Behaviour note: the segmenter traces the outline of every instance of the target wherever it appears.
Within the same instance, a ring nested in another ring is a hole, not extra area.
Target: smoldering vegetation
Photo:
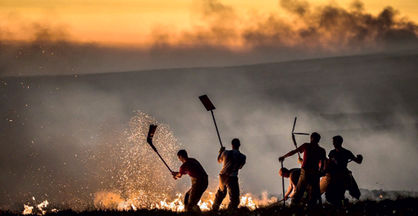
[[[290,133],[294,116],[298,116],[297,132],[319,132],[322,136],[321,145],[329,152],[332,148],[331,137],[338,134],[344,137],[344,146],[356,154],[361,153],[365,157],[362,165],[349,164],[361,188],[372,189],[417,191],[417,109],[418,56],[416,52],[394,52],[390,54],[364,55],[317,59],[245,66],[122,72],[88,75],[17,77],[2,78],[0,90],[2,118],[0,122],[1,140],[0,163],[1,169],[0,209],[22,210],[22,203],[31,202],[33,196],[38,200],[48,199],[52,206],[81,210],[94,207],[95,193],[102,191],[116,191],[125,200],[132,188],[137,189],[150,182],[152,188],[168,186],[167,193],[185,192],[189,181],[185,178],[175,183],[157,157],[149,151],[145,161],[139,156],[150,149],[143,141],[127,142],[132,120],[138,110],[151,116],[139,129],[154,121],[167,124],[167,136],[174,138],[164,156],[173,158],[171,165],[176,169],[180,164],[173,154],[180,148],[187,149],[190,156],[198,159],[210,175],[210,190],[214,190],[217,182],[216,178],[220,168],[216,161],[219,146],[210,114],[205,111],[197,97],[202,94],[207,93],[217,108],[215,112],[223,141],[228,146],[231,139],[238,136],[242,142],[242,152],[247,155],[247,164],[239,175],[243,193],[250,192],[257,195],[266,190],[270,194],[280,194],[281,189],[277,157],[292,149]],[[153,177],[153,172],[136,172],[151,163],[151,170],[162,174]],[[290,168],[298,166],[294,157],[285,161],[285,166]],[[297,137],[299,144],[308,141],[307,137]],[[128,181],[124,181],[123,171],[130,173]],[[160,147],[166,145],[166,141],[157,143]]]
[[[371,200],[358,202],[344,207],[345,208],[336,208],[332,206],[326,205],[321,208],[308,209],[299,207],[284,207],[280,205],[274,205],[257,209],[252,211],[246,208],[241,208],[233,213],[226,211],[221,211],[216,214],[219,215],[229,215],[233,214],[240,215],[258,215],[262,216],[281,215],[305,215],[307,214],[316,216],[325,215],[416,215],[418,210],[416,206],[417,202],[418,202],[416,198],[400,198],[396,200],[389,200],[373,201]],[[137,211],[126,211],[122,212],[118,211],[91,211],[75,212],[71,210],[66,210],[55,213],[50,213],[47,215],[124,215],[164,216],[173,215],[202,215],[206,216],[213,215],[213,212],[193,213],[177,213],[169,211],[157,210],[150,210],[142,209]],[[3,215],[16,215],[16,214],[8,212],[4,212]]]
[[[155,69],[179,67],[217,66],[249,64],[341,55],[346,55],[405,50],[416,50],[418,46],[417,24],[404,17],[401,12],[389,6],[377,14],[370,14],[360,1],[354,1],[351,7],[344,8],[332,3],[319,6],[314,6],[303,0],[280,0],[278,5],[282,10],[276,13],[264,14],[253,12],[243,15],[239,13],[232,7],[215,0],[202,0],[197,3],[197,13],[193,16],[197,23],[193,31],[164,29],[158,28],[152,32],[149,44],[145,46],[127,48],[123,47],[108,46],[92,43],[77,43],[72,40],[71,29],[60,26],[53,26],[43,23],[26,24],[22,31],[27,35],[31,35],[28,42],[9,41],[13,34],[3,25],[0,36],[0,76],[72,74],[82,74],[147,69]],[[8,24],[12,18],[4,15],[3,22]]]

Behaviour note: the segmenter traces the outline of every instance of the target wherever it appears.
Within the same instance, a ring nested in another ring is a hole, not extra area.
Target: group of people
[[[319,142],[321,138],[320,134],[313,132],[310,137],[310,141],[291,151],[279,158],[282,163],[288,157],[298,153],[303,153],[303,158],[301,161],[301,168],[288,169],[284,168],[280,169],[279,174],[284,177],[289,178],[289,186],[284,199],[292,198],[292,205],[300,204],[302,200],[305,200],[309,206],[314,206],[322,203],[321,194],[324,193],[328,202],[335,205],[341,205],[345,200],[344,194],[347,189],[352,196],[358,199],[360,196],[360,192],[350,172],[347,168],[347,164],[351,161],[361,163],[363,159],[361,155],[354,156],[352,152],[342,147],[343,139],[340,135],[333,137],[333,144],[335,148],[329,154],[327,159],[325,149],[319,146]],[[231,141],[232,150],[226,150],[222,146],[219,152],[218,162],[224,164],[219,174],[219,186],[212,206],[212,210],[217,211],[228,193],[230,201],[228,208],[232,210],[238,208],[240,193],[238,179],[238,171],[246,164],[246,156],[239,151],[240,145],[240,140],[236,138]],[[173,178],[177,179],[186,174],[190,176],[192,184],[191,188],[185,193],[184,202],[186,211],[200,211],[198,203],[204,192],[208,186],[208,176],[205,170],[197,160],[188,156],[186,150],[179,150],[177,155],[182,164],[178,172],[172,172]]]
[[[236,138],[231,141],[232,150],[225,150],[225,147],[221,147],[218,157],[218,162],[224,164],[219,174],[219,187],[216,193],[214,203],[213,201],[212,210],[217,211],[227,194],[229,195],[230,202],[227,209],[237,209],[240,202],[239,197],[240,193],[238,179],[238,171],[246,164],[246,156],[239,151],[240,145],[240,140]],[[205,170],[197,160],[188,156],[186,150],[179,150],[177,155],[182,164],[178,172],[172,172],[173,178],[177,179],[184,175],[188,174],[190,176],[192,184],[191,188],[186,193],[184,199],[185,211],[200,211],[199,205],[197,205],[204,192],[208,186],[208,176]]]
[[[301,168],[288,169],[284,168],[280,169],[279,174],[284,177],[289,178],[289,187],[285,194],[284,199],[292,198],[292,205],[299,204],[306,193],[306,200],[309,206],[317,205],[322,203],[321,194],[325,193],[325,197],[328,202],[334,205],[339,206],[345,204],[345,192],[348,190],[351,196],[357,199],[360,197],[360,191],[350,171],[348,170],[347,165],[351,160],[361,164],[363,159],[362,155],[355,156],[352,152],[342,147],[343,139],[340,135],[333,137],[333,143],[334,149],[330,151],[327,159],[326,152],[319,144],[321,136],[315,132],[310,135],[310,143],[305,143],[296,149],[291,151],[279,158],[282,163],[286,158],[297,153],[303,153],[303,158]]]

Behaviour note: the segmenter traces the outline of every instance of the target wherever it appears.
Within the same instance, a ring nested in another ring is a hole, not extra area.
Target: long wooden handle
[[[283,206],[285,206],[285,193],[284,180],[284,176],[282,172],[282,186],[283,200]],[[283,161],[281,161],[281,167],[283,171]]]
[[[223,147],[222,141],[220,135],[217,125],[214,115],[213,110],[210,110],[212,117],[216,130],[219,141],[221,147]]]

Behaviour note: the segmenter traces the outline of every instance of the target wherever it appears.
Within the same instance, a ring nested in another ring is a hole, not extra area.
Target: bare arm
[[[302,146],[301,146],[296,149],[291,151],[279,158],[279,161],[283,161],[284,159],[297,153],[298,151],[299,153]]]
[[[222,163],[223,161],[223,157],[222,157],[224,150],[225,152],[225,147],[221,147],[221,149],[219,151],[218,158],[217,156],[218,163]]]
[[[292,193],[293,189],[293,185],[290,181],[289,184],[287,191],[286,191],[284,199],[287,200],[290,194]]]

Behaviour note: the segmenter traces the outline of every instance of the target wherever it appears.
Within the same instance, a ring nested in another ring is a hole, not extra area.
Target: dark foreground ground
[[[234,212],[222,211],[216,213],[212,212],[205,212],[198,214],[178,213],[169,211],[155,210],[143,210],[122,212],[116,211],[94,211],[76,212],[69,210],[45,214],[48,215],[60,215],[64,216],[77,215],[106,215],[117,216],[121,215],[126,216],[133,215],[154,216],[183,215],[203,215],[207,216],[216,215],[232,215],[249,215],[247,216],[280,215],[284,216],[309,215],[354,215],[402,215],[409,216],[418,215],[418,198],[404,198],[396,200],[366,201],[352,203],[345,207],[339,209],[325,204],[322,208],[312,209],[307,209],[302,207],[284,208],[280,205],[275,205],[261,208],[251,211],[245,208],[242,208]],[[1,212],[1,215],[18,215],[18,214],[7,212]]]

